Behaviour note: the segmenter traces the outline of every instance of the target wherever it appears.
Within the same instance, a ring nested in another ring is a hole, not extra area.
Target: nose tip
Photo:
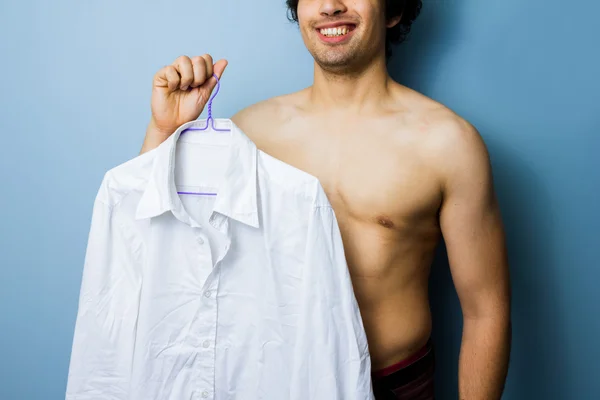
[[[324,16],[329,16],[327,17],[336,16],[343,13],[347,10],[346,9],[343,4],[338,1],[328,1],[324,2],[321,8],[321,14]]]
[[[336,16],[342,13],[342,10],[338,9],[331,12],[327,11],[323,11],[322,14],[326,16]]]

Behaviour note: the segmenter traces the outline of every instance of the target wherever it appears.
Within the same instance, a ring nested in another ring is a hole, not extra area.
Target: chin
[[[315,58],[316,63],[324,70],[332,72],[341,72],[345,70],[349,70],[352,69],[352,64],[351,60],[346,58],[324,59],[319,59]]]
[[[359,60],[355,53],[347,52],[337,52],[332,50],[321,53],[314,53],[313,57],[315,61],[322,69],[333,72],[338,72],[346,70],[354,70]]]

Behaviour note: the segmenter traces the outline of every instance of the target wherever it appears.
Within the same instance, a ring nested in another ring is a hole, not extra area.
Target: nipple
[[[384,227],[390,229],[394,227],[394,223],[392,222],[390,218],[384,216],[381,216],[377,217],[377,223]]]

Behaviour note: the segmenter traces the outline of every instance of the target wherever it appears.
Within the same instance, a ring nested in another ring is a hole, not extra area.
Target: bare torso
[[[238,113],[233,120],[263,151],[318,178],[334,208],[343,237],[348,264],[369,342],[373,369],[381,368],[406,358],[425,344],[431,335],[431,321],[428,296],[428,280],[433,253],[441,235],[438,214],[442,201],[442,189],[435,165],[440,133],[437,122],[452,113],[433,100],[395,83],[390,89],[394,101],[375,112],[358,115],[345,111],[325,112],[312,107],[309,100],[310,89],[262,102]]]

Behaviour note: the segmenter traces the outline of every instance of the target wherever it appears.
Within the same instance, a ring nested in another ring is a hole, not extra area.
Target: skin
[[[336,213],[343,238],[349,268],[367,334],[374,371],[407,358],[428,342],[432,327],[428,293],[430,267],[436,247],[441,239],[445,241],[453,280],[460,300],[464,321],[459,363],[459,395],[461,399],[500,399],[507,373],[510,347],[510,285],[503,224],[494,189],[488,151],[477,129],[447,107],[393,80],[388,74],[385,59],[385,29],[398,23],[399,18],[385,21],[382,0],[300,0],[298,12],[300,30],[305,44],[314,59],[314,84],[300,91],[259,102],[237,113],[232,119],[263,151],[317,177],[325,190]],[[152,115],[141,153],[154,149],[180,125],[199,116],[215,84],[212,74],[221,77],[227,64],[226,59],[214,63],[209,54],[201,57],[181,57],[155,74],[152,101]],[[323,41],[315,28],[321,24],[340,20],[352,22],[356,26],[348,40],[334,45]]]

